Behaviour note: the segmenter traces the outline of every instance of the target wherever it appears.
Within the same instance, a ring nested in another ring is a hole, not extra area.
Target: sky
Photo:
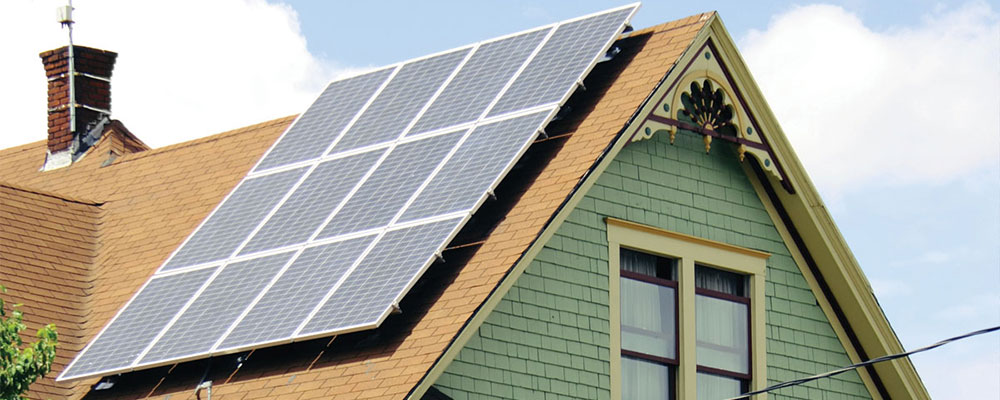
[[[717,10],[771,107],[868,278],[898,337],[908,350],[1000,323],[1000,6],[996,2],[919,0],[902,2],[848,0],[819,3],[775,0],[747,6],[745,1],[646,2],[631,23],[638,29],[708,10]],[[150,146],[159,147],[303,111],[330,80],[373,68],[625,4],[609,1],[544,2],[526,0],[479,2],[354,1],[350,2],[241,0],[146,2],[122,0],[76,0],[74,43],[119,52],[113,78],[113,114]],[[0,149],[45,139],[45,80],[38,52],[66,45],[66,31],[56,23],[55,10],[65,0],[5,0],[0,3],[0,106]],[[991,333],[912,357],[915,365],[934,399],[1000,398],[1000,335]]]

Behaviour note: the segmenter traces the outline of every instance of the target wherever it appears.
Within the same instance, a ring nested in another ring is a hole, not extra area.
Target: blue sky
[[[719,11],[761,88],[873,286],[880,304],[907,349],[1000,323],[1000,27],[997,3],[954,1],[875,2],[856,0],[823,3],[772,1],[747,6],[747,2],[645,2],[632,22],[638,29],[712,9]],[[445,2],[381,1],[351,2],[232,0],[205,2],[186,0],[159,3],[152,11],[146,2],[77,0],[77,43],[120,52],[113,83],[115,115],[148,144],[162,146],[302,111],[329,79],[624,4],[610,1],[543,2],[539,1]],[[13,0],[0,3],[1,89],[14,95],[0,96],[0,117],[11,132],[0,136],[0,148],[45,138],[44,77],[36,53],[63,45],[66,36],[54,21],[54,9],[62,0]],[[915,365],[935,399],[1000,398],[1000,337],[994,333],[913,357]]]

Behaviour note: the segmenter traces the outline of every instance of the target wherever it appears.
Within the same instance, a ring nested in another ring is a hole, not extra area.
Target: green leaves
[[[55,351],[57,344],[57,332],[54,324],[50,324],[40,329],[36,335],[37,340],[25,347],[20,332],[27,328],[22,321],[23,314],[17,309],[18,303],[12,306],[11,315],[8,319],[5,302],[0,296],[0,400],[21,399],[31,384],[51,370],[51,365],[55,357]],[[0,284],[0,294],[6,293],[6,289]]]

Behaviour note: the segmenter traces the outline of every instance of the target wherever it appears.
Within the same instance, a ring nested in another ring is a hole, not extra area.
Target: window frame
[[[612,399],[620,399],[622,391],[620,290],[621,280],[620,252],[623,248],[677,260],[677,360],[675,382],[676,398],[693,399],[697,397],[697,373],[706,367],[697,367],[695,325],[695,293],[707,289],[695,289],[695,264],[747,276],[749,291],[747,298],[749,302],[750,372],[749,389],[756,390],[766,387],[766,353],[765,286],[766,262],[770,254],[725,243],[709,240],[623,220],[607,217],[609,269],[610,369]],[[715,371],[702,371],[710,374]]]

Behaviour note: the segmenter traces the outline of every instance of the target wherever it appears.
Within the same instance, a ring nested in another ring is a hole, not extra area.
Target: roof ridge
[[[133,161],[148,157],[169,153],[190,147],[218,141],[236,135],[247,133],[271,126],[284,124],[288,124],[288,120],[296,118],[299,114],[294,114],[254,124],[204,137],[144,151],[125,155],[111,165],[116,165]]]
[[[103,205],[105,202],[67,195],[23,185],[12,183],[5,181],[0,181],[0,187],[6,187],[18,191],[30,193],[85,205],[98,206]]]
[[[718,13],[715,11],[709,11],[692,15],[671,21],[639,29],[629,33],[630,36],[646,34],[659,34],[678,29],[689,27],[698,24],[702,24],[709,18]]]

